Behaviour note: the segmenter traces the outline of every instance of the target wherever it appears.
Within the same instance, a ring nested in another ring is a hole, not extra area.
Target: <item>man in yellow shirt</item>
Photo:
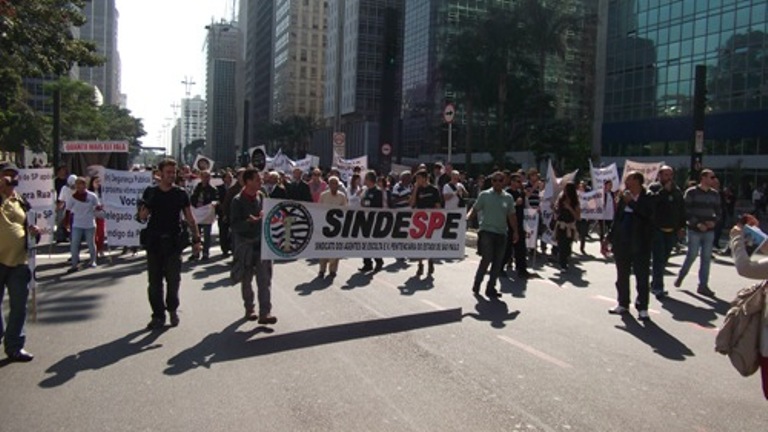
[[[27,202],[15,192],[15,188],[18,184],[18,170],[14,164],[9,163],[1,165],[2,176],[0,180],[0,308],[7,286],[9,297],[9,313],[6,329],[0,316],[0,338],[3,338],[4,348],[9,360],[19,362],[29,362],[35,357],[24,349],[25,341],[24,327],[26,316],[29,293],[28,285],[31,278],[31,272],[27,265],[27,238],[28,232],[35,235],[39,235],[39,229],[34,225],[27,227],[27,212],[29,208]]]

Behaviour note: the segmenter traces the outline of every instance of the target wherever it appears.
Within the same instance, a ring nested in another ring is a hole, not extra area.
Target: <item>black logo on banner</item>
[[[299,255],[309,244],[313,231],[313,221],[310,213],[300,202],[284,201],[273,207],[266,216],[265,223],[265,241],[272,252],[283,258],[289,259]]]

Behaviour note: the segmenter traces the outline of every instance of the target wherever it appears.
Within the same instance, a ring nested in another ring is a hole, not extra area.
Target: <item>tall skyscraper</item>
[[[117,47],[118,27],[119,14],[116,8],[116,0],[93,0],[85,3],[84,13],[86,17],[86,23],[79,29],[80,39],[93,42],[96,46],[98,53],[106,58],[106,62],[100,67],[80,67],[79,72],[79,79],[97,87],[103,95],[106,104],[115,105],[120,105],[120,92],[121,78],[120,59]]]
[[[275,5],[274,50],[271,114],[272,120],[281,119],[291,116],[307,116],[317,119],[321,118],[323,110],[324,56],[326,40],[326,1],[303,1],[277,0]]]
[[[207,65],[206,88],[207,117],[205,154],[214,159],[219,166],[234,165],[237,154],[237,145],[238,127],[241,123],[240,114],[241,110],[242,92],[238,92],[239,70],[242,66],[241,53],[242,36],[237,26],[232,23],[223,21],[206,26],[208,33],[206,44],[207,48]]]
[[[179,133],[179,141],[173,144],[178,147],[181,142],[182,148],[187,145],[198,139],[206,139],[206,102],[199,95],[192,98],[184,98],[181,102],[181,111],[179,119],[180,128]],[[194,161],[184,161],[191,164]]]
[[[695,69],[697,65],[705,65],[707,93],[703,148],[703,165],[721,170],[721,181],[726,183],[756,182],[759,176],[768,174],[768,85],[768,4],[764,1],[689,1],[677,0],[662,2],[635,0],[603,0],[601,7],[605,38],[604,68],[605,82],[603,112],[599,120],[603,138],[595,144],[606,162],[628,158],[661,160],[685,171],[690,164],[694,140],[693,107]]]
[[[257,135],[257,127],[261,124],[269,122],[272,102],[273,52],[274,28],[274,12],[275,0],[260,0],[257,7],[247,7],[247,32],[245,46],[245,99],[247,108],[248,140],[249,146],[254,146],[258,144],[266,144],[265,140]]]
[[[325,53],[324,116],[327,125],[335,130],[343,131],[348,135],[347,145],[350,156],[369,155],[369,162],[375,163],[379,156],[388,156],[397,137],[399,126],[400,89],[402,78],[402,62],[403,0],[330,0],[328,4],[328,41]],[[386,155],[380,155],[379,144],[388,144]],[[327,149],[323,153],[331,153]]]

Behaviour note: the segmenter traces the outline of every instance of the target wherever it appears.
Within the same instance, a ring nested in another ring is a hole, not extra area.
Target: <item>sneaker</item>
[[[258,320],[258,316],[255,312],[254,310],[246,310],[245,315],[245,319],[250,321],[254,321]]]
[[[422,276],[424,271],[423,263],[419,263],[418,266],[416,276]]]
[[[428,275],[432,275],[434,272],[434,264],[432,261],[428,261],[428,269],[427,271]]]
[[[325,272],[321,270],[321,271],[318,272],[318,278],[323,279],[325,276]]]
[[[668,292],[662,289],[655,289],[651,291],[653,292],[652,293],[656,298],[657,300],[661,300],[667,297],[668,296]]]
[[[486,297],[491,298],[499,298],[502,296],[501,293],[500,293],[494,289],[486,289],[485,293]]]
[[[638,313],[638,319],[641,321],[648,321],[651,319],[647,310],[640,310]]]
[[[360,272],[369,272],[373,270],[373,267],[369,265],[365,265],[357,270]]]
[[[149,330],[155,330],[163,328],[165,324],[165,319],[163,318],[152,318],[150,322],[147,324],[146,328]]]
[[[678,276],[673,283],[676,288],[680,288],[682,284],[683,280],[684,279],[679,276]]]
[[[705,286],[701,286],[697,288],[697,293],[704,296],[709,297],[715,297],[715,292],[710,289],[709,287]]]
[[[89,263],[89,267],[94,268],[98,267],[97,266],[97,262],[95,261],[93,261]]]
[[[14,352],[8,354],[8,359],[12,362],[29,362],[34,359],[34,355],[27,351],[22,348]]]
[[[78,271],[78,266],[74,265],[76,266],[71,266],[66,272],[66,274],[70,274],[74,273]]]
[[[608,310],[608,313],[611,314],[616,315],[620,315],[625,314],[629,312],[628,308],[621,306],[617,306],[613,308]]]
[[[258,318],[258,323],[261,324],[276,324],[277,320],[277,318],[276,317],[271,315],[272,314],[265,314]]]
[[[175,312],[169,312],[170,320],[170,326],[173,327],[177,327],[179,324],[180,320],[177,312],[173,311]]]
[[[383,262],[381,261],[377,261],[373,270],[375,272],[380,272],[383,268]]]
[[[332,271],[330,272],[329,273],[329,278],[332,279],[336,277],[337,273]]]

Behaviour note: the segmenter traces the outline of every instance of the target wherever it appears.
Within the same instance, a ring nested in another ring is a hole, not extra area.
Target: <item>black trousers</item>
[[[511,260],[514,256],[515,264],[515,269],[518,274],[527,272],[527,250],[525,238],[525,232],[521,224],[517,226],[519,241],[516,243],[513,242],[513,235],[511,229],[509,231],[507,235],[506,249],[503,262],[506,264],[511,264]]]
[[[229,223],[222,220],[220,217],[218,221],[220,247],[223,253],[229,253],[232,251],[231,242],[231,236],[230,227]]]
[[[179,292],[181,276],[181,254],[174,245],[159,246],[158,247],[147,250],[148,282],[149,280],[148,293],[149,300],[152,311],[152,318],[165,319],[165,311],[174,312],[179,308]]]
[[[613,251],[617,273],[616,287],[619,306],[629,308],[630,300],[630,275],[634,272],[636,283],[637,295],[635,306],[638,311],[647,310],[649,301],[650,251],[638,253],[631,250],[631,245],[622,246],[615,245]]]

